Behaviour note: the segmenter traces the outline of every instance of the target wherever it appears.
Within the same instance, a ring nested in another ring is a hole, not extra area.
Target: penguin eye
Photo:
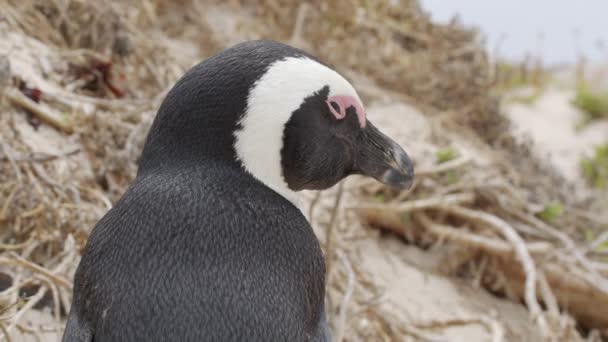
[[[326,103],[327,104],[330,111],[334,116],[336,119],[340,120],[344,118],[346,114],[343,105],[339,101],[333,100],[327,100]]]
[[[338,112],[340,111],[340,107],[338,103],[335,101],[330,101],[330,105],[332,106],[334,110]]]
[[[334,116],[337,120],[341,120],[345,118],[347,109],[353,107],[357,116],[359,123],[360,127],[363,128],[365,127],[365,113],[363,108],[357,99],[352,96],[344,95],[336,95],[329,97],[326,101],[329,110]]]

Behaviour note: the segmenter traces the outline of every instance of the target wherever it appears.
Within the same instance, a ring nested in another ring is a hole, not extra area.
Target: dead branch
[[[467,157],[459,157],[461,158],[454,159],[426,169],[416,170],[416,177],[423,177],[440,173],[448,171],[462,167],[467,165],[471,162],[471,158]]]
[[[0,257],[0,264],[15,266],[20,266],[28,269],[33,272],[37,273],[51,280],[55,283],[71,291],[72,290],[72,286],[71,282],[67,280],[60,276],[53,274],[46,269],[19,256],[13,253],[11,259],[3,257]]]
[[[414,325],[423,328],[430,329],[445,328],[453,326],[475,324],[480,324],[484,326],[491,333],[492,337],[492,342],[500,342],[504,340],[504,330],[502,326],[496,320],[491,318],[487,316],[481,316],[477,317],[461,317],[444,320],[435,320],[424,322],[419,322]]]
[[[17,162],[45,162],[54,160],[61,159],[75,155],[81,152],[81,148],[76,148],[69,151],[59,154],[34,153],[30,153],[29,155],[23,156],[17,156],[13,158]]]
[[[453,194],[440,197],[407,201],[399,204],[385,203],[366,203],[349,207],[346,209],[356,209],[361,212],[370,212],[371,210],[392,211],[405,212],[425,209],[441,207],[445,205],[462,204],[471,204],[475,199],[475,195],[471,193],[462,193],[460,194]]]
[[[0,319],[0,330],[2,330],[4,338],[5,338],[7,342],[12,342],[12,340],[9,332],[5,324]]]
[[[325,256],[326,272],[329,274],[331,271],[331,267],[333,255],[332,237],[339,211],[342,197],[344,190],[344,180],[338,184],[338,188],[335,200],[334,205],[331,210],[330,220],[327,226],[327,232],[325,248]]]
[[[346,269],[347,275],[347,282],[346,289],[343,296],[340,306],[340,310],[337,318],[337,322],[335,336],[335,341],[340,342],[343,340],[345,330],[346,326],[346,315],[348,308],[354,289],[355,279],[353,271],[350,263],[347,257],[341,250],[337,250],[336,253],[338,257],[341,261]]]
[[[55,128],[68,134],[71,134],[73,130],[72,126],[68,124],[54,113],[42,106],[31,100],[14,88],[5,90],[5,96],[17,105],[24,108],[36,116],[42,121]]]
[[[525,279],[525,293],[524,298],[532,316],[538,323],[542,333],[546,337],[550,336],[546,321],[542,315],[542,310],[538,302],[536,295],[536,269],[535,264],[527,249],[523,240],[509,224],[494,215],[457,206],[445,206],[442,208],[451,213],[484,224],[486,227],[495,229],[499,232],[513,245],[517,258],[520,262],[526,275]]]
[[[41,286],[38,290],[35,295],[30,298],[22,308],[20,308],[18,312],[11,318],[11,322],[6,330],[10,334],[11,330],[15,327],[20,319],[25,313],[33,308],[43,297],[47,287]]]
[[[440,238],[444,238],[463,245],[480,249],[487,253],[505,256],[513,255],[516,252],[513,246],[502,241],[486,237],[460,229],[446,225],[434,223],[425,213],[421,212],[413,216],[419,219],[420,223],[432,234]],[[545,242],[532,242],[525,245],[526,249],[532,254],[545,254],[552,250],[553,246]]]

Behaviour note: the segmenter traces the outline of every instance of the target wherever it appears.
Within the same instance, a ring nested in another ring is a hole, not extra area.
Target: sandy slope
[[[351,262],[358,265],[366,271],[384,291],[384,301],[380,303],[381,310],[409,324],[420,326],[432,322],[444,322],[461,319],[475,319],[483,317],[494,321],[504,333],[506,340],[521,341],[534,341],[539,339],[536,329],[529,319],[528,311],[520,304],[494,297],[482,289],[476,288],[461,280],[442,275],[439,271],[450,253],[440,246],[429,251],[424,251],[416,247],[406,245],[399,239],[391,235],[349,242]],[[430,119],[411,106],[394,99],[386,98],[381,102],[372,103],[367,109],[369,119],[378,127],[396,140],[417,160],[429,160],[424,155],[433,154],[438,147],[430,144]],[[447,341],[491,341],[492,335],[487,326],[473,322],[444,327],[439,326],[433,332],[442,336]],[[467,142],[456,138],[450,140],[462,154],[470,156],[481,164],[485,162]],[[369,231],[370,227],[362,227],[358,228]]]
[[[548,158],[553,164],[556,170],[560,170],[566,179],[580,186],[584,186],[580,166],[580,161],[583,156],[587,156],[593,153],[594,146],[608,141],[608,120],[593,122],[579,129],[577,127],[583,119],[583,115],[579,110],[572,106],[571,102],[575,95],[573,90],[556,87],[550,87],[535,101],[531,104],[517,103],[506,104],[504,112],[512,122],[514,130],[520,138],[530,138],[534,144],[533,149],[538,156]]]

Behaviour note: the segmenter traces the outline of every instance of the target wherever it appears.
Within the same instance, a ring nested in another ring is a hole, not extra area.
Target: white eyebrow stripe
[[[267,71],[254,85],[249,93],[246,111],[239,122],[241,128],[235,132],[235,151],[244,168],[256,178],[298,206],[298,197],[294,191],[289,188],[282,174],[281,153],[283,142],[284,129],[292,114],[299,108],[305,99],[324,87],[329,86],[330,91],[329,96],[350,96],[361,104],[360,98],[350,83],[335,71],[309,58],[303,57],[290,57],[271,64]]]

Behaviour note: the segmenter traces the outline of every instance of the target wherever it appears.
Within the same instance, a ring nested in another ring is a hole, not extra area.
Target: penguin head
[[[244,167],[255,176],[275,189],[286,188],[292,191],[311,189],[317,190],[329,188],[347,176],[357,174],[370,176],[393,187],[409,188],[413,178],[413,165],[407,154],[400,146],[378,130],[367,118],[361,99],[351,84],[333,69],[306,55],[287,56],[271,63],[265,72],[255,83],[249,92],[247,109],[236,132],[235,150]]]
[[[367,118],[363,103],[352,85],[336,71],[306,53],[286,45],[269,41],[254,41],[239,44],[204,61],[185,75],[168,94],[155,120],[142,155],[140,169],[148,169],[157,164],[151,162],[163,154],[168,158],[179,158],[202,163],[210,161],[235,162],[248,173],[289,200],[295,203],[295,191],[307,189],[327,189],[349,175],[357,174],[370,176],[390,186],[405,189],[411,186],[413,178],[413,164],[404,150],[396,143],[377,129]]]

